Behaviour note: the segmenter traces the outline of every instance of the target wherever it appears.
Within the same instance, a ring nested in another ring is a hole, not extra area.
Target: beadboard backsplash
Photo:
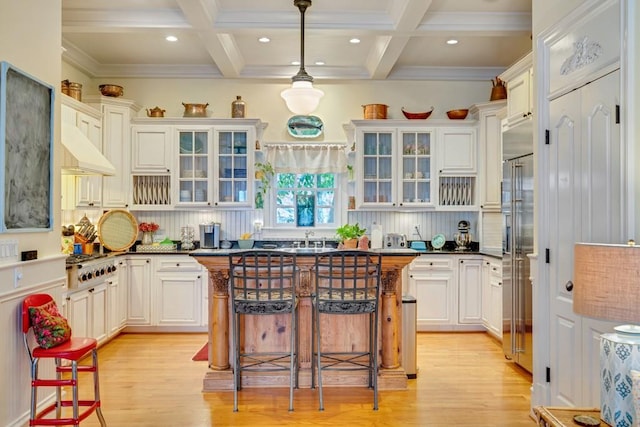
[[[358,223],[367,229],[367,234],[371,233],[373,223],[381,224],[383,233],[403,233],[411,240],[430,240],[433,236],[440,233],[444,234],[447,240],[453,240],[460,220],[467,220],[471,225],[471,232],[474,242],[479,240],[478,218],[479,214],[475,212],[395,212],[373,211],[350,211],[348,215],[348,223]],[[242,233],[254,233],[254,221],[262,219],[262,210],[218,210],[214,211],[132,211],[138,222],[155,222],[161,226],[155,237],[161,241],[165,236],[173,240],[179,240],[181,227],[190,225],[194,228],[196,240],[200,240],[198,225],[202,223],[219,222],[221,226],[221,239],[237,240]],[[275,239],[300,238],[306,229],[293,231],[266,229],[261,233],[254,234],[255,239]],[[63,224],[78,223],[85,213],[92,223],[97,224],[100,216],[100,211],[83,211],[78,210],[63,212]],[[334,230],[316,228],[311,239],[334,238]],[[419,226],[420,237],[415,229],[415,225]]]

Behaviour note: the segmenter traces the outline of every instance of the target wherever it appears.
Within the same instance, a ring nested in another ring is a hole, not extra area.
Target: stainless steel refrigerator
[[[533,155],[530,153],[504,152],[502,189],[503,249],[503,345],[505,356],[531,373],[533,369],[532,358],[533,349],[532,344],[532,286],[530,278],[530,263],[527,254],[533,253],[533,206],[534,176]]]

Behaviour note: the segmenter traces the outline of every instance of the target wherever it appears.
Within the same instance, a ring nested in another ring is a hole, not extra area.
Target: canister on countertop
[[[378,224],[374,222],[372,226],[371,239],[371,248],[374,249],[378,249],[383,247],[383,236],[382,229],[381,225]]]

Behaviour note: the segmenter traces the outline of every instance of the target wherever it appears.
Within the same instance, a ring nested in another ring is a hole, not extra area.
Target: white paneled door
[[[620,124],[616,124],[616,110],[619,103],[619,71],[618,70],[550,102],[550,142],[547,153],[549,169],[548,183],[549,207],[548,214],[549,234],[550,332],[550,382],[552,406],[599,406],[599,334],[608,331],[613,325],[574,315],[572,306],[573,254],[574,243],[581,241],[615,243],[624,241],[625,215],[622,179],[625,164],[620,137]]]

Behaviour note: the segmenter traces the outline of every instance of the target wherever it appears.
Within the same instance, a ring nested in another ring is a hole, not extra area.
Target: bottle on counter
[[[237,96],[235,101],[232,102],[231,111],[231,117],[234,118],[244,118],[245,116],[246,104],[241,98],[241,96]]]
[[[383,247],[383,236],[382,229],[381,225],[378,224],[374,222],[372,226],[371,237],[370,247],[373,249],[378,249]]]

